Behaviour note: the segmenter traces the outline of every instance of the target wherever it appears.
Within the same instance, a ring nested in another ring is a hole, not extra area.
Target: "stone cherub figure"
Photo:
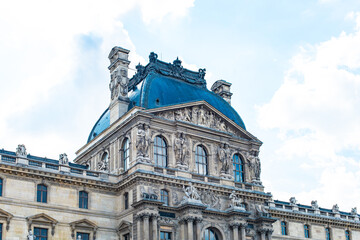
[[[30,229],[27,236],[27,240],[35,240],[35,236],[33,234],[31,230]]]

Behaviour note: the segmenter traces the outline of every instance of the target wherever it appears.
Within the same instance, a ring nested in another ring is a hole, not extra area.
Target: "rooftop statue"
[[[338,213],[339,211],[339,209],[338,204],[334,204],[336,205],[333,205],[332,210],[333,212]]]
[[[357,207],[355,207],[351,209],[351,215],[357,215]]]
[[[59,160],[60,164],[66,165],[66,163],[67,165],[69,161],[66,153],[61,154],[59,156]]]
[[[316,210],[320,208],[319,207],[317,201],[318,200],[314,200],[310,202],[312,203],[311,204],[312,208]]]
[[[296,205],[297,203],[297,201],[295,197],[291,197],[289,200],[291,205]]]
[[[27,155],[26,148],[24,144],[19,144],[16,150],[16,156],[21,157],[27,157]]]

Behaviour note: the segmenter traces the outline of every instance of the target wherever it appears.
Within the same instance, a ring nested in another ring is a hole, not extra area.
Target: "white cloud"
[[[360,149],[360,55],[360,13],[353,13],[357,25],[353,33],[342,33],[338,36],[314,46],[307,46],[301,49],[300,53],[293,57],[291,61],[291,67],[285,75],[284,82],[269,102],[259,108],[258,122],[263,129],[277,129],[281,146],[276,151],[279,163],[288,165],[283,167],[283,171],[292,167],[300,167],[303,172],[316,168],[316,173],[320,178],[320,184],[316,187],[310,183],[305,191],[298,192],[298,197],[307,203],[316,198],[322,203],[329,207],[336,202],[344,202],[343,206],[349,210],[351,203],[355,204],[354,200],[360,197],[360,183],[359,179],[360,163],[358,156]],[[288,193],[280,193],[280,188],[278,193],[274,192],[275,196],[289,196]],[[304,180],[299,179],[299,184]]]
[[[13,151],[18,143],[24,143],[32,146],[27,148],[34,154],[57,156],[61,152],[66,151],[71,155],[81,143],[85,142],[86,136],[60,136],[54,137],[60,129],[51,129],[46,132],[35,134],[42,137],[34,141],[34,133],[29,129],[17,129],[11,119],[16,118],[20,121],[27,122],[29,116],[24,114],[54,101],[55,96],[64,98],[63,102],[73,100],[72,105],[79,104],[78,110],[70,121],[78,121],[78,125],[90,118],[93,109],[100,106],[105,107],[108,101],[107,82],[109,77],[100,73],[101,77],[94,86],[77,86],[81,81],[76,79],[80,68],[85,72],[88,65],[102,66],[105,72],[108,64],[107,55],[113,46],[118,45],[131,49],[132,67],[139,62],[144,62],[143,58],[136,53],[136,48],[120,19],[127,13],[139,9],[143,20],[147,24],[158,23],[168,18],[172,19],[185,16],[188,8],[192,7],[194,0],[183,0],[166,1],[154,0],[120,1],[116,0],[98,1],[48,1],[44,0],[24,1],[15,0],[2,3],[0,10],[0,28],[2,32],[0,40],[0,63],[2,67],[0,74],[0,108],[2,112],[0,116],[0,146]],[[93,43],[85,43],[94,39],[98,40],[93,59],[88,58]],[[76,89],[71,93],[64,93],[59,96],[58,90],[65,86]],[[98,94],[98,99],[93,99],[94,93]],[[99,86],[104,86],[105,91],[99,90]],[[67,126],[59,122],[59,128]],[[88,69],[89,72],[95,73],[94,69]],[[89,127],[86,131],[90,131],[92,122]],[[49,147],[49,141],[53,147]],[[88,73],[86,77],[91,78]]]

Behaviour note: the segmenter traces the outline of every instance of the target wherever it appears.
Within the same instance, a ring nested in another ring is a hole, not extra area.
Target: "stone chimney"
[[[110,82],[109,87],[111,94],[111,99],[109,108],[110,112],[110,124],[114,123],[117,120],[128,111],[129,102],[128,93],[128,87],[129,83],[128,72],[130,62],[128,59],[129,50],[119,47],[113,47],[108,57],[110,61],[110,65],[108,68],[110,71],[110,76],[111,78]]]
[[[218,80],[212,85],[211,90],[212,91],[216,94],[223,98],[225,100],[230,104],[231,104],[231,99],[232,93],[230,92],[230,88],[232,84],[223,80]]]

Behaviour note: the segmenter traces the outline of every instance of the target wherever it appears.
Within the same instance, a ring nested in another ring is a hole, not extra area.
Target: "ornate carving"
[[[290,201],[290,205],[294,205],[292,206],[297,205],[297,201],[295,197],[292,197],[288,200]]]
[[[129,80],[127,76],[127,70],[125,69],[116,69],[111,75],[111,80],[109,84],[109,88],[111,92],[111,99],[113,100],[119,98],[119,96],[123,98],[127,98],[128,90]]]
[[[59,157],[59,163],[62,164],[67,165],[69,162],[68,158],[66,153],[62,153],[64,154],[60,154]]]
[[[318,206],[317,200],[313,200],[312,202],[311,200],[311,205],[314,210],[318,210],[319,208],[319,204]]]
[[[266,217],[270,217],[270,215],[266,209],[262,204],[255,204],[256,215],[259,216]]]
[[[19,144],[16,150],[16,156],[19,157],[27,157],[27,155],[26,148],[24,144]]]
[[[182,169],[187,170],[188,168],[189,163],[187,157],[189,154],[187,142],[184,133],[179,133],[178,132],[177,137],[174,142],[175,157],[177,165],[180,169]]]
[[[138,129],[136,142],[137,156],[137,160],[141,162],[150,162],[149,156],[148,153],[149,147],[151,140],[149,132],[149,127],[147,124],[143,123],[142,123],[138,125]]]
[[[105,172],[109,170],[108,167],[108,154],[109,153],[105,152],[101,159],[98,163],[98,169],[99,171],[103,171]]]
[[[232,191],[232,192],[229,196],[230,203],[229,207],[232,208],[238,208],[242,210],[246,210],[245,209],[243,206],[243,200],[239,197],[236,195],[235,191]]]
[[[220,209],[221,207],[220,201],[220,197],[218,196],[213,192],[209,190],[206,190],[201,192],[201,197],[200,197],[203,204],[210,208],[216,209]]]
[[[193,186],[191,182],[189,182],[189,186],[187,187],[183,186],[183,190],[185,194],[185,197],[184,195],[182,203],[190,202],[197,203],[202,203],[200,199],[200,194],[199,194],[197,189]]]
[[[170,120],[172,120],[188,122],[206,127],[236,135],[236,130],[225,122],[222,118],[215,113],[209,110],[203,106],[197,107],[199,106],[193,106],[195,107],[190,107],[167,111],[162,112],[154,113],[156,116]]]

